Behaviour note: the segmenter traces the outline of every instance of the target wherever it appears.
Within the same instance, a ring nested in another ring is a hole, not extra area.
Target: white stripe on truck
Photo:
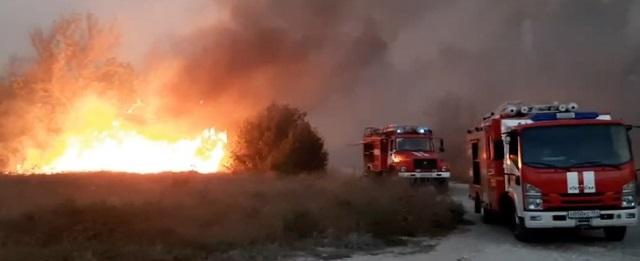
[[[595,175],[594,171],[586,171],[582,173],[583,175],[584,193],[594,193],[596,192]]]
[[[580,192],[579,185],[578,172],[567,172],[567,192],[571,194],[579,193]]]

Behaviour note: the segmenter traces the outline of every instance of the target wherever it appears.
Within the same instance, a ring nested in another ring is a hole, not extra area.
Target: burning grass
[[[102,173],[89,175],[83,174],[16,176],[0,176],[0,260],[29,259],[69,259],[73,260],[134,259],[156,260],[195,259],[237,259],[237,249],[260,249],[256,255],[241,255],[241,259],[260,259],[269,254],[265,247],[294,249],[302,241],[343,241],[355,235],[367,235],[380,242],[389,242],[400,237],[444,234],[457,226],[462,218],[462,207],[429,188],[415,189],[398,180],[372,180],[331,176],[312,177],[308,176],[281,178],[258,176],[205,175],[185,174],[135,175]]]

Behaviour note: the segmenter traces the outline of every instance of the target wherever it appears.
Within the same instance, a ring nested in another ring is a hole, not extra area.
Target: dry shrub
[[[322,138],[312,128],[306,118],[306,113],[287,105],[271,104],[256,116],[246,121],[237,135],[232,153],[233,163],[233,169],[244,171],[256,171],[265,172],[272,171],[283,174],[318,173],[325,170],[327,162],[327,155]]]
[[[329,176],[314,177],[308,176],[283,178],[218,175],[170,174],[148,176],[116,174],[68,175],[47,176],[0,176],[0,259],[48,257],[72,258],[76,255],[90,255],[100,259],[142,257],[148,259],[175,257],[198,259],[240,248],[269,245],[290,246],[302,239],[340,239],[355,234],[369,234],[378,239],[389,240],[404,236],[437,235],[453,229],[461,220],[463,214],[460,205],[428,188],[413,188],[399,180],[375,181],[364,179]]]

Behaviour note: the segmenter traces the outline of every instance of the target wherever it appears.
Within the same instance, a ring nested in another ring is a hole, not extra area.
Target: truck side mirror
[[[503,160],[504,158],[504,143],[502,139],[497,139],[499,140],[494,140],[493,145],[493,159],[496,160]]]
[[[514,140],[512,140],[509,144],[509,155],[512,156],[517,156],[518,154],[518,145],[516,141]]]
[[[517,156],[518,154],[519,145],[518,142],[518,137],[516,133],[514,132],[510,132],[508,135],[509,144],[508,142],[509,148],[509,155],[513,155]]]
[[[509,140],[509,160],[515,164],[517,167],[520,163],[519,162],[519,142],[517,134],[515,132],[511,132],[508,134]]]
[[[441,139],[438,141],[440,142],[439,149],[440,152],[445,152],[444,141],[445,140]]]

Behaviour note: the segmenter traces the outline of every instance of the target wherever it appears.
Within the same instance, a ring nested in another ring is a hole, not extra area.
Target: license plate
[[[585,210],[583,211],[569,211],[567,215],[568,218],[576,219],[581,218],[592,218],[599,217],[600,215],[600,211],[598,210]]]

